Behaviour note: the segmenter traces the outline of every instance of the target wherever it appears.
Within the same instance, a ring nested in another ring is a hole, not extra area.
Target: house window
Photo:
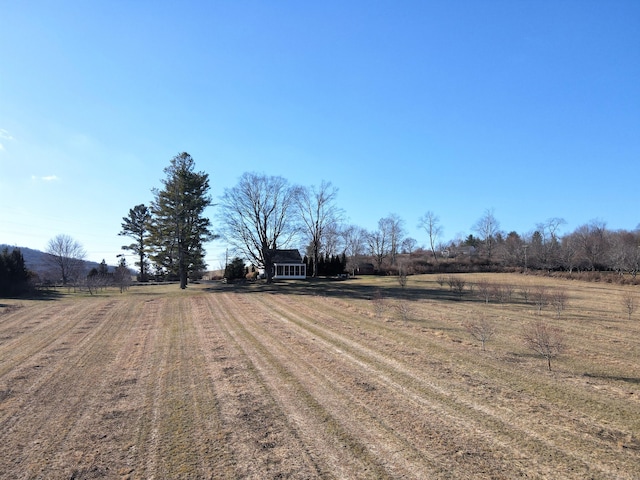
[[[277,265],[277,274],[278,276],[282,276],[283,274],[283,269],[282,265]]]

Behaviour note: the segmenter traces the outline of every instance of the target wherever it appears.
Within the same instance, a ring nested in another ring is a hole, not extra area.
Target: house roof
[[[283,250],[278,249],[270,251],[272,255],[272,260],[274,264],[281,263],[287,263],[302,264],[302,257],[297,249],[293,249]]]

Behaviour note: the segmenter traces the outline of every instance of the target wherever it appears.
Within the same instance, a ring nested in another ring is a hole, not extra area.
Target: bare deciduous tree
[[[472,229],[478,233],[484,245],[486,255],[489,262],[491,261],[496,240],[496,237],[499,232],[500,225],[497,219],[495,218],[493,209],[487,209],[484,214],[476,223]]]
[[[401,264],[398,269],[398,282],[400,286],[404,289],[406,286],[408,282],[408,276],[407,267],[405,264]]]
[[[114,274],[114,280],[116,284],[119,288],[121,294],[128,289],[131,283],[131,273],[128,268],[124,257],[121,257],[119,264],[116,268]]]
[[[631,320],[632,315],[637,310],[638,304],[636,300],[635,295],[631,292],[626,292],[622,294],[621,303],[623,307],[628,316],[628,319]]]
[[[356,274],[361,256],[365,253],[366,247],[366,243],[368,234],[363,228],[353,225],[348,225],[340,230],[339,232],[343,245],[343,253],[347,258],[347,269],[354,275]]]
[[[568,302],[568,295],[566,289],[562,288],[555,288],[550,295],[550,302],[556,311],[558,319],[562,312],[566,309]]]
[[[330,182],[322,181],[319,187],[312,186],[307,188],[300,188],[295,198],[295,203],[304,228],[305,232],[309,239],[309,243],[313,259],[313,277],[318,277],[318,266],[321,249],[326,242],[326,238],[329,227],[337,222],[341,214],[335,203],[338,190]]]
[[[389,233],[389,243],[391,259],[391,264],[394,265],[396,264],[397,255],[399,251],[402,237],[404,234],[404,221],[396,214],[391,214],[382,221],[385,223]]]
[[[530,297],[531,299],[531,289],[528,285],[524,285],[520,287],[519,291],[525,303],[529,303]]]
[[[482,315],[476,320],[470,321],[465,323],[464,326],[468,333],[475,339],[480,342],[481,342],[482,350],[485,351],[485,344],[495,335],[496,331],[495,325]]]
[[[63,285],[67,285],[69,282],[77,279],[84,264],[83,260],[86,256],[86,252],[81,244],[68,235],[60,234],[49,240],[46,251],[49,255],[49,261],[60,273]]]
[[[476,287],[478,292],[478,296],[484,300],[488,304],[491,297],[492,285],[486,280],[483,279],[476,283]]]
[[[536,286],[531,293],[532,300],[536,306],[539,315],[542,310],[549,302],[549,295],[545,286]]]
[[[539,320],[525,327],[523,331],[523,339],[526,346],[538,354],[544,357],[547,361],[549,371],[551,371],[551,360],[564,352],[566,348],[565,337],[562,331],[549,325],[543,321]]]
[[[584,264],[584,266],[590,270],[596,270],[603,269],[606,265],[606,258],[609,252],[609,233],[603,220],[595,219],[586,224],[577,228],[571,236],[577,248],[578,257]]]
[[[409,301],[401,297],[395,304],[395,308],[399,315],[401,319],[406,322],[410,320],[412,316],[412,309]]]
[[[383,316],[386,309],[386,302],[384,297],[381,291],[378,288],[374,293],[372,298],[372,302],[374,310],[375,316],[379,318]]]
[[[451,291],[457,294],[460,299],[463,295],[466,284],[466,282],[464,279],[451,275],[447,281]]]
[[[428,236],[430,248],[436,262],[438,261],[436,250],[436,246],[443,230],[440,224],[439,217],[431,211],[427,211],[419,220],[418,227],[424,229]]]
[[[378,229],[369,233],[367,236],[369,251],[375,262],[377,270],[381,270],[383,261],[388,257],[392,249],[391,245],[392,229],[392,221],[388,218],[381,218],[378,223]]]
[[[410,257],[411,256],[416,247],[418,241],[411,237],[407,237],[402,241],[401,248],[402,246],[403,253],[408,253]]]
[[[508,292],[503,285],[498,284],[494,284],[491,289],[491,294],[495,299],[498,303],[503,304],[507,301],[508,296]]]
[[[235,187],[225,190],[220,206],[220,221],[225,239],[254,264],[264,268],[268,284],[273,280],[273,250],[286,246],[297,232],[293,218],[294,203],[298,190],[290,185],[284,178],[277,176],[270,176],[254,173],[244,173]]]

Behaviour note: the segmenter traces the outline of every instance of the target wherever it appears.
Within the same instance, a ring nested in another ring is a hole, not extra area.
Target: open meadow
[[[198,284],[181,291],[176,285],[136,286],[123,294],[110,289],[94,295],[61,292],[39,300],[0,300],[0,477],[8,479],[72,479],[89,478],[138,479],[235,478],[482,479],[640,479],[640,310],[627,310],[625,300],[631,292],[640,307],[640,287],[573,281],[515,274],[473,274],[442,277],[430,275],[410,276],[404,289],[395,277],[376,277],[339,281],[293,281],[267,285]],[[525,345],[522,332],[537,321],[561,330],[566,350],[548,362]],[[467,330],[480,324],[491,327],[485,346]],[[565,300],[553,303],[554,292],[562,292]],[[544,303],[535,297],[545,292]]]

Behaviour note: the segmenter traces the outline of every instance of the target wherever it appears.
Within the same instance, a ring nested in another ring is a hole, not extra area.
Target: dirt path
[[[563,383],[558,376],[523,368],[524,359],[505,362],[505,355],[478,355],[477,349],[453,337],[443,325],[392,321],[377,317],[368,305],[346,299],[258,292],[208,291],[194,286],[185,293],[161,288],[134,294],[65,299],[50,303],[26,302],[23,307],[0,315],[0,478],[24,479],[117,478],[141,479],[190,478],[324,478],[577,478],[640,478],[640,450],[637,440],[638,399],[627,391],[593,388],[600,384],[567,376]]]

